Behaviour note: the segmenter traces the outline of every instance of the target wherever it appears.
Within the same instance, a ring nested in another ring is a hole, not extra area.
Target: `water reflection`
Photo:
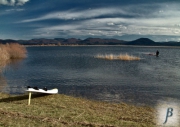
[[[1,61],[0,64],[0,90],[1,92],[5,90],[2,90],[7,86],[7,82],[4,76],[3,75],[3,70],[5,67],[7,63]]]
[[[1,73],[0,76],[0,91],[4,91],[5,87],[9,86],[8,85],[7,82],[5,78]]]
[[[4,71],[7,71],[7,69],[16,69],[20,68],[22,63],[23,59],[12,59],[5,65],[6,67],[5,66]]]
[[[76,86],[60,85],[59,88],[59,93],[64,94],[71,95],[73,96],[86,98],[96,100],[101,100],[109,102],[114,102],[118,103],[125,102],[131,104],[144,106],[145,105],[149,105],[154,107],[157,103],[158,101],[163,99],[165,97],[161,96],[157,96],[153,94],[150,94],[150,91],[157,91],[158,88],[150,87],[142,87],[136,88],[138,87],[119,86],[101,86],[103,85],[97,86]],[[149,91],[149,92],[146,90],[147,88]]]
[[[10,86],[8,85],[8,81],[6,79],[4,75],[5,75],[7,71],[14,69],[15,70],[21,67],[21,65],[22,59],[13,59],[6,61],[6,63],[1,64],[0,69],[0,92],[11,93],[16,93],[17,90],[21,90],[22,92],[22,88],[25,89],[22,87],[19,88],[18,86],[14,85]]]

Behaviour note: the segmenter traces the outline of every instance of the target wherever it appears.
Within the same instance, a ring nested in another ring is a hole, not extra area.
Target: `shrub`
[[[23,46],[17,43],[9,43],[11,44],[6,44],[6,47],[9,54],[10,59],[14,59],[25,58],[26,56],[26,48]]]
[[[9,43],[11,44],[6,43],[8,44],[3,45],[5,44],[0,44],[0,66],[4,66],[12,59],[18,59],[25,58],[26,56],[26,52],[27,52],[25,47],[17,43]]]

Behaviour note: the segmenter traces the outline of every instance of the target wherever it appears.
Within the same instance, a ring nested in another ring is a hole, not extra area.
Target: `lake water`
[[[26,86],[36,86],[40,88],[46,87],[49,89],[54,88],[58,88],[60,94],[82,97],[95,100],[132,103],[138,105],[155,105],[159,101],[173,100],[177,102],[180,98],[180,48],[164,47],[139,47],[117,46],[62,46],[60,47],[27,47],[28,53],[26,59],[9,64],[3,71],[0,77],[1,85],[0,91],[12,94],[18,94],[25,93]],[[116,55],[125,53],[142,58],[140,59],[142,60],[134,61],[108,60],[95,58],[99,53],[100,55],[111,54]],[[155,53],[158,49],[160,53],[159,57],[147,55],[149,53]]]

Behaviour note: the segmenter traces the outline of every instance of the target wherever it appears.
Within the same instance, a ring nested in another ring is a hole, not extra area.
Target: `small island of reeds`
[[[140,57],[133,56],[126,53],[127,54],[121,54],[117,55],[111,54],[101,55],[99,54],[94,57],[96,58],[110,60],[120,60],[127,61],[136,60],[140,60]]]

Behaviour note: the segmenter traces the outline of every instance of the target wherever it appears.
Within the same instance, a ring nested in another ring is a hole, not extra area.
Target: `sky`
[[[40,38],[72,38],[85,39],[90,37],[93,38],[112,38],[129,41],[134,40],[140,38],[147,38],[151,39],[155,41],[176,41],[180,42],[180,0],[0,0],[0,39],[17,39],[15,40],[23,39],[27,40],[31,39]]]

